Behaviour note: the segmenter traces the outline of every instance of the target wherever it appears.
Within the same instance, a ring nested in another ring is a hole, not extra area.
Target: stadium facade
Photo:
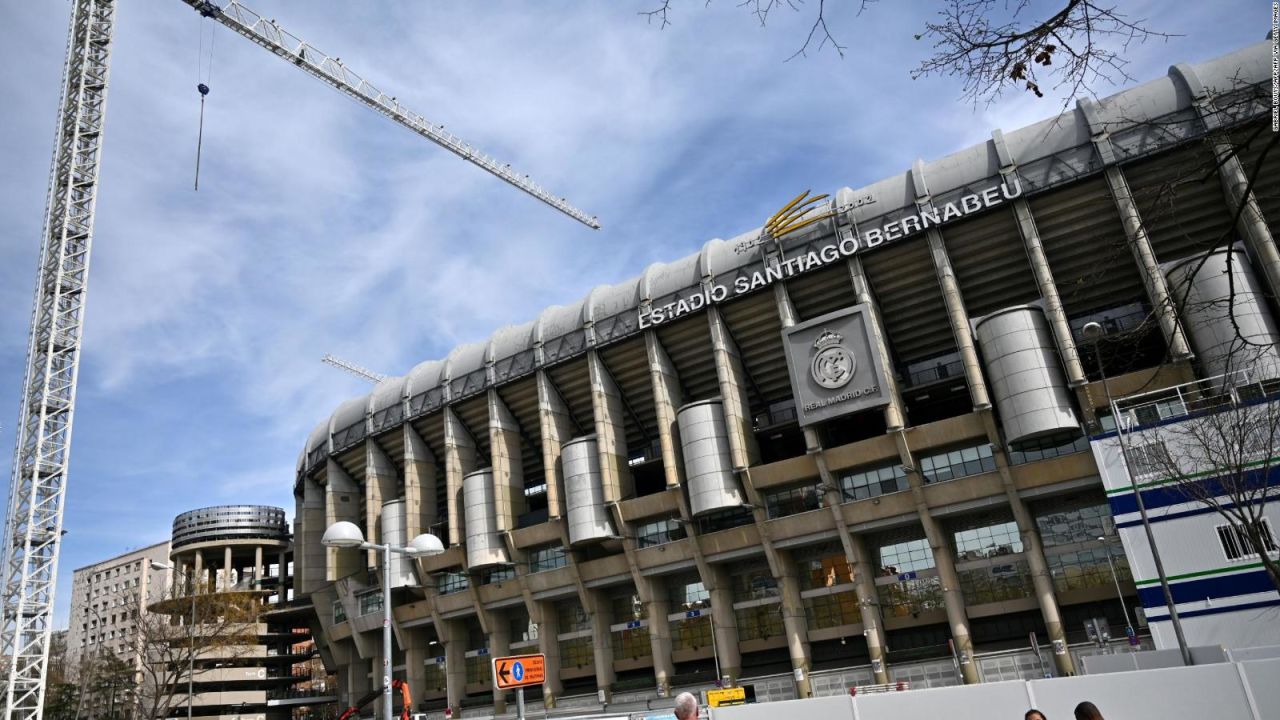
[[[989,141],[857,190],[841,188],[827,206],[802,217],[833,216],[777,238],[765,229],[707,242],[699,252],[591,294],[380,383],[369,395],[344,402],[310,434],[295,476],[298,593],[312,599],[318,647],[346,697],[358,697],[379,682],[381,598],[370,553],[321,547],[323,529],[339,519],[357,523],[371,539],[436,533],[448,549],[394,573],[395,669],[426,708],[506,705],[488,676],[491,656],[538,650],[548,657],[542,702],[616,703],[728,678],[764,678],[782,697],[844,691],[844,685],[907,679],[924,685],[1074,671],[1086,621],[1103,617],[1116,629],[1141,608],[1090,441],[1108,430],[1107,397],[1174,387],[1219,373],[1224,347],[1207,339],[1224,320],[1204,308],[1246,298],[1264,320],[1244,331],[1273,343],[1280,261],[1269,218],[1280,217],[1280,179],[1273,170],[1250,180],[1269,121],[1270,51],[1265,43],[1198,65],[1177,65],[1166,76],[1014,132],[993,131]],[[1214,249],[1230,250],[1231,296],[1190,304],[1182,274],[1164,265]],[[1098,321],[1106,336],[1086,343],[1081,328]],[[1043,650],[1017,656],[1033,634]]]

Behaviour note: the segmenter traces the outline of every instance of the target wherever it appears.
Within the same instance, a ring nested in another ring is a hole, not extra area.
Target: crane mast
[[[204,15],[211,18],[374,110],[566,215],[594,229],[601,228],[597,218],[577,208],[533,181],[445,130],[443,125],[433,124],[421,115],[410,110],[343,64],[340,59],[330,56],[282,28],[273,20],[266,19],[236,0],[230,0],[221,6],[209,0],[182,0]]]
[[[49,182],[37,280],[12,473],[4,547],[4,594],[0,620],[0,652],[9,654],[5,702],[5,719],[40,719],[42,712],[75,400],[85,296],[87,283],[116,4],[114,0],[74,0],[63,75],[53,163]]]
[[[0,606],[0,655],[7,655],[4,720],[41,720],[43,707],[81,343],[116,4],[116,0],[73,0],[53,159],[48,192],[3,545],[3,597]],[[186,4],[405,127],[585,225],[600,228],[597,219],[407,108],[341,63],[234,0],[220,6],[207,0],[183,0]],[[327,357],[326,361],[372,380],[379,374]]]

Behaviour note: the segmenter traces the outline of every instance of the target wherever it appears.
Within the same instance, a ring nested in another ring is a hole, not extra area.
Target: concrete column
[[[499,531],[508,531],[516,529],[518,516],[525,512],[524,483],[521,453],[521,433],[519,424],[495,389],[490,388],[487,394],[489,423],[490,453],[494,485],[494,501]]]
[[[1024,555],[1028,563],[1035,592],[1053,651],[1054,662],[1060,676],[1074,675],[1076,671],[1073,661],[1066,645],[1066,638],[1052,578],[1036,523],[1026,504],[1020,496],[1013,481],[1006,452],[1000,442],[994,416],[990,411],[983,413],[984,424],[993,447],[993,453],[1006,495],[1022,539]]]
[[[401,640],[404,644],[405,662],[406,668],[405,675],[409,688],[411,697],[415,703],[420,701],[426,693],[426,662],[434,657],[427,644],[426,633],[418,628],[402,630],[400,634]]]
[[[929,248],[947,312],[975,410],[990,408],[991,403],[978,358],[968,314],[941,234],[935,227],[926,231]],[[931,207],[931,203],[919,203],[922,208]]]
[[[756,491],[749,468],[742,473],[744,490],[749,504],[753,505],[752,514],[771,573],[778,582],[784,630],[793,672],[798,671],[802,680],[796,682],[797,697],[802,699],[811,696],[810,678],[811,660],[810,648],[807,637],[807,621],[793,562],[789,554],[776,548],[773,541],[762,495]]]
[[[372,661],[359,658],[353,654],[350,662],[346,667],[345,685],[348,701],[353,704],[360,698],[367,694],[373,687],[370,677],[371,665]]]
[[[260,545],[255,548],[255,555],[253,575],[254,587],[260,587],[263,579],[263,549]],[[278,585],[281,594],[279,599],[282,603],[285,599],[283,594],[284,590],[283,585]]]
[[[204,581],[203,554],[203,550],[195,550],[194,567],[192,577],[192,583],[191,594],[197,594],[208,591],[199,585]]]
[[[1167,286],[1167,281],[1160,268],[1127,181],[1118,166],[1112,166],[1105,169],[1105,178],[1120,215],[1130,248],[1141,270],[1143,283],[1174,359],[1188,359],[1192,354],[1175,312],[1175,304]]]
[[[558,639],[559,624],[554,601],[539,601],[541,620],[539,624],[539,647],[545,658],[545,676],[543,686],[543,699],[545,708],[554,708],[557,700],[563,693],[563,684],[561,679],[560,650]]]
[[[1069,327],[1068,319],[1028,202],[1021,196],[1013,200],[1013,209],[1021,237],[1044,304],[1044,311],[1054,337],[1066,374],[1069,386],[1074,387],[1087,383],[1087,379],[1074,338]]]
[[[741,657],[737,629],[737,621],[733,606],[733,599],[727,569],[720,565],[710,564],[709,566],[713,580],[710,585],[704,579],[704,585],[709,592],[717,653],[722,676],[727,675],[735,682],[741,675]]]
[[[325,522],[327,513],[326,498],[326,489],[309,476],[303,482],[303,496],[299,513],[299,522],[300,532],[295,539],[295,564],[294,583],[299,593],[309,594],[327,581],[327,557],[326,548],[319,542],[327,526]],[[286,574],[282,565],[281,574]]]
[[[633,530],[629,524],[625,522],[620,505],[614,504],[610,508],[614,523],[621,533],[624,552],[633,581],[636,593],[649,615],[648,621],[653,652],[655,677],[659,686],[669,689],[669,679],[675,673],[671,659],[670,632],[667,622],[668,604],[660,586],[656,587],[660,580],[642,575],[636,556],[636,543]],[[665,645],[660,645],[660,640],[655,633],[657,612],[661,611],[661,627],[662,635],[665,639]],[[656,603],[661,603],[661,608],[657,609]]]
[[[540,437],[546,477],[549,516],[554,519],[564,516],[567,511],[564,500],[563,485],[563,471],[561,459],[561,446],[574,437],[576,423],[546,370],[539,370],[536,376],[539,404]]]
[[[956,650],[961,658],[960,670],[965,683],[970,684],[979,682],[965,603],[954,561],[954,555],[950,542],[940,524],[931,514],[923,489],[923,480],[912,457],[905,433],[894,434],[903,466],[912,469],[907,473],[918,517],[930,546],[941,585],[946,612]]]
[[[590,350],[587,359],[590,376],[594,421],[605,502],[616,502],[633,494],[633,480],[628,462],[628,452],[626,444],[625,409],[621,393],[597,351]]]
[[[391,459],[371,437],[365,440],[366,452],[365,477],[366,525],[366,539],[379,543],[385,542],[382,515],[383,503],[397,499],[398,470]],[[380,567],[380,561],[375,551],[368,551],[366,560],[369,567]]]
[[[738,348],[718,308],[712,305],[707,311],[710,328],[713,354],[722,400],[731,456],[735,469],[742,469],[759,463],[760,456],[753,429],[748,392],[748,377]]]
[[[659,577],[652,577],[647,581],[649,598],[647,606],[647,619],[654,665],[655,678],[658,686],[664,691],[664,696],[670,697],[671,679],[675,673],[672,658],[672,643],[669,616],[671,611],[665,585]]]
[[[477,469],[477,451],[475,443],[466,428],[450,407],[446,407],[443,412],[447,501],[447,510],[449,526],[449,545],[460,545],[466,537],[463,528],[463,500],[462,496],[463,476]]]
[[[235,586],[234,572],[232,564],[232,546],[225,546],[223,555],[224,555],[222,572],[223,574],[223,589],[229,591]]]
[[[488,646],[490,653],[490,657],[502,657],[510,654],[510,639],[509,628],[504,613],[497,611],[491,615],[491,624],[489,629]],[[495,689],[493,693],[494,714],[499,715],[506,712],[507,706],[505,696],[505,691]]]
[[[590,615],[593,651],[597,688],[606,691],[606,702],[612,702],[612,686],[616,679],[613,667],[612,637],[610,627],[613,621],[611,609],[603,591],[590,589],[587,593],[591,596],[592,608],[586,608]]]
[[[444,641],[445,646],[446,668],[447,700],[449,707],[454,708],[456,718],[464,692],[466,683],[466,651],[467,635],[465,626],[461,620],[449,620],[443,622],[447,628]]]
[[[337,462],[332,459],[327,459],[325,494],[325,528],[340,520],[359,524],[359,489],[355,482]],[[360,551],[356,549],[326,548],[326,564],[325,581],[332,582],[352,574],[367,566],[362,560]]]
[[[666,484],[668,488],[681,487],[684,472],[677,427],[677,411],[686,401],[675,367],[654,331],[648,330],[645,334],[646,352],[648,360],[654,399],[657,430],[663,461]]]
[[[795,570],[795,564],[790,554],[784,551],[774,551],[778,559],[770,562],[771,570],[779,584],[783,625],[793,672],[799,671],[801,679],[796,682],[797,697],[802,699],[812,696],[810,676],[811,666],[810,646],[807,637],[807,619]]]
[[[862,536],[849,534],[847,556],[853,559],[850,566],[856,593],[859,599],[860,613],[864,628],[863,632],[877,683],[888,683],[888,672],[885,661],[886,647],[886,639],[882,612],[877,589],[875,585],[875,563],[868,552],[865,540]]]
[[[889,402],[884,411],[886,426],[889,431],[895,431],[903,428],[905,424],[903,405],[896,378],[896,373],[888,350],[879,307],[872,293],[859,255],[853,255],[846,260],[857,303],[868,306],[868,324],[880,355],[884,359],[885,365],[883,369],[884,383]],[[794,324],[794,313],[792,313],[792,324]]]
[[[419,434],[409,422],[402,426],[404,446],[406,519],[407,536],[411,538],[426,532],[439,534],[434,526],[440,513],[436,502],[437,473],[436,458]]]
[[[1090,129],[1093,145],[1104,167],[1104,176],[1120,217],[1127,241],[1139,267],[1145,289],[1166,341],[1171,356],[1177,360],[1190,358],[1192,354],[1185,335],[1176,315],[1175,304],[1168,289],[1166,278],[1161,271],[1130,188],[1120,167],[1106,127],[1099,118],[1094,100],[1086,98],[1078,100],[1077,107]]]

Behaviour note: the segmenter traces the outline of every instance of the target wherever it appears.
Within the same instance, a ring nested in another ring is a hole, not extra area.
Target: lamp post
[[[189,624],[187,631],[189,639],[187,707],[187,720],[191,720],[192,716],[195,639],[196,597],[194,580],[190,592],[191,602]],[[174,570],[174,565],[159,561],[151,560],[149,564],[152,570]],[[170,586],[176,590],[176,576]]]
[[[413,558],[435,555],[444,552],[443,544],[438,537],[428,534],[417,535],[407,546],[373,543],[366,541],[359,527],[349,521],[340,521],[329,526],[322,537],[321,544],[331,548],[372,550],[382,555],[382,577],[383,629],[382,633],[384,674],[382,691],[383,699],[384,720],[392,720],[393,707],[391,690],[392,658],[392,634],[391,625],[392,617],[390,583],[392,553],[403,554]]]
[[[1100,323],[1090,322],[1083,326],[1082,333],[1086,340],[1092,343],[1105,395],[1115,423],[1117,437],[1121,451],[1121,456],[1137,505],[1155,567],[1170,615],[1170,619],[1184,664],[1188,666],[1192,665],[1192,659],[1188,648],[1160,554],[1158,550],[1141,491],[1137,486],[1132,470],[1127,442],[1118,409],[1112,396],[1099,349],[1099,342],[1104,333]]]
[[[447,649],[438,639],[427,642],[429,647],[439,647],[442,654],[438,657],[444,658],[444,662],[442,666],[442,671],[444,678],[444,686],[446,706],[450,711],[452,710],[449,699],[449,679],[448,668]],[[452,715],[451,711],[447,716]]]
[[[1118,581],[1118,577],[1110,551],[1110,545],[1105,536],[1099,536],[1097,540],[1104,543],[1104,549],[1110,570],[1117,593],[1117,598],[1120,602],[1122,611],[1126,626],[1126,635],[1131,638],[1134,637],[1134,629],[1130,620],[1122,590]]]

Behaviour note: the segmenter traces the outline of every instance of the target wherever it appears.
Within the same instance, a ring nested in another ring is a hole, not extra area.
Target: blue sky
[[[909,79],[927,46],[911,39],[939,1],[875,4],[859,18],[837,2],[830,22],[849,50],[843,59],[828,50],[786,63],[808,30],[808,13],[776,12],[765,29],[732,0],[678,2],[673,25],[662,31],[635,13],[657,3],[650,0],[386,3],[252,1],[250,6],[343,61],[408,105],[600,217],[605,229],[589,231],[342,96],[221,27],[204,22],[205,51],[214,36],[201,185],[192,192],[201,19],[181,1],[121,2],[114,54],[57,603],[58,626],[65,624],[71,569],[165,539],[176,513],[231,501],[293,506],[291,486],[296,458],[310,429],[344,399],[368,391],[366,383],[318,362],[326,351],[393,375],[507,324],[529,321],[546,305],[573,302],[596,284],[611,283],[751,228],[801,190],[857,187],[988,138],[992,127],[1015,128],[1057,112],[1063,99],[1013,95],[982,109],[963,102],[954,79]],[[0,33],[0,425],[0,449],[13,446],[69,6],[67,2],[10,3]],[[1116,0],[1127,11],[1181,37],[1132,48],[1130,74],[1142,81],[1163,73],[1172,62],[1205,60],[1263,38],[1270,7],[1264,2],[1152,3]]]

